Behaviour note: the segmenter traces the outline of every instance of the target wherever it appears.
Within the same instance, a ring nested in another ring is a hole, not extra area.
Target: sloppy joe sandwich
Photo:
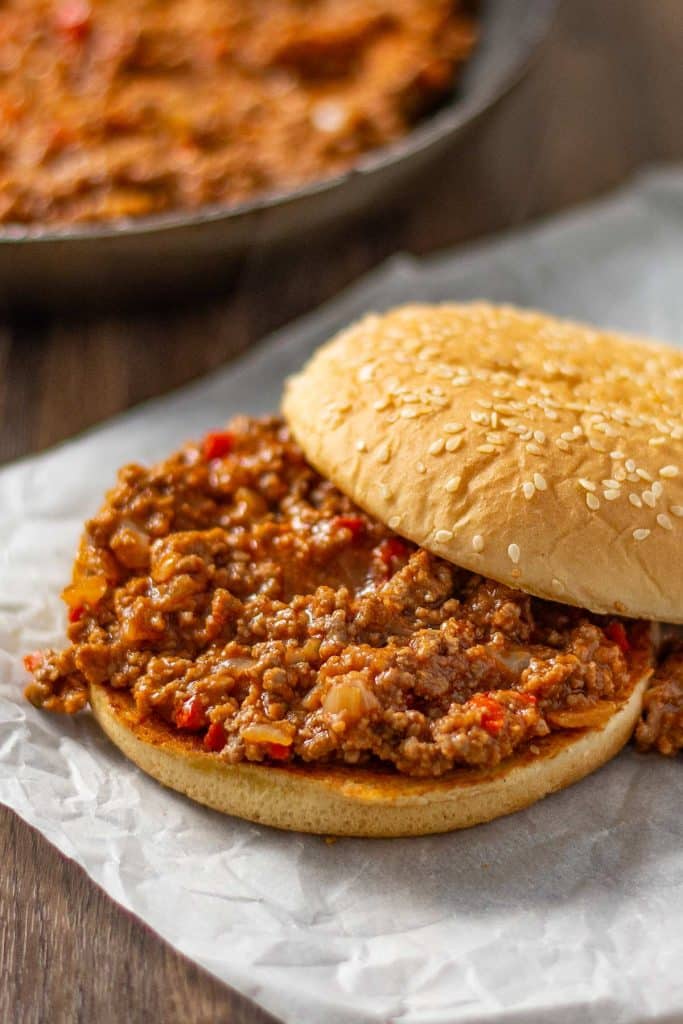
[[[102,728],[130,759],[162,782],[215,809],[279,827],[321,833],[379,836],[423,834],[474,825],[528,805],[596,769],[617,753],[635,731],[639,747],[673,755],[683,744],[683,661],[671,623],[683,622],[683,591],[678,570],[683,509],[683,355],[672,348],[509,308],[476,304],[406,307],[363,319],[322,348],[286,388],[282,418],[239,418],[153,467],[128,466],[85,531],[65,598],[69,611],[69,647],[27,655],[29,700],[47,710],[77,712],[89,703]]]

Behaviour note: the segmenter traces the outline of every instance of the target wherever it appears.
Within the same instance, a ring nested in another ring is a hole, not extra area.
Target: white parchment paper
[[[276,409],[283,376],[298,367],[315,346],[353,317],[409,299],[486,298],[509,301],[675,340],[683,337],[683,174],[670,170],[648,175],[614,197],[502,241],[416,263],[404,258],[393,261],[328,306],[280,333],[246,359],[180,392],[137,409],[40,457],[28,459],[0,471],[0,798],[85,869],[112,898],[131,910],[177,948],[291,1024],[506,1022],[630,1022],[683,1020],[683,763],[626,752],[596,775],[520,814],[464,833],[402,841],[324,840],[277,832],[213,814],[144,777],[109,744],[86,714],[71,720],[39,713],[22,701],[22,652],[62,642],[65,616],[57,595],[67,578],[82,520],[97,508],[120,463],[156,459],[236,412]]]

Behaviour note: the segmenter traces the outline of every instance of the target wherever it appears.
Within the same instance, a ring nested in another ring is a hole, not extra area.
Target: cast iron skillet
[[[377,208],[401,188],[409,187],[426,165],[520,80],[532,55],[548,29],[559,0],[484,0],[481,5],[480,41],[452,100],[398,142],[366,155],[352,170],[284,194],[270,194],[233,206],[206,207],[200,211],[169,213],[105,224],[70,227],[0,227],[0,304],[27,304],[34,307],[104,305],[178,295],[208,281],[219,280],[255,246],[286,241],[371,208]]]

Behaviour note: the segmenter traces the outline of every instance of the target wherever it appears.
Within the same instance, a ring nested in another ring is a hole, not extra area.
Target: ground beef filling
[[[0,223],[76,223],[142,216],[170,210],[192,210],[207,204],[233,204],[259,194],[290,189],[350,168],[365,152],[397,140],[451,92],[458,71],[473,48],[476,30],[469,0],[115,0],[1,0],[0,19]]]
[[[645,751],[654,749],[667,756],[676,755],[683,747],[683,650],[679,649],[664,659],[655,674],[645,695],[642,718],[636,730],[636,741],[639,749]]]
[[[281,420],[241,419],[149,470],[133,464],[123,469],[101,512],[86,525],[71,584],[63,593],[69,609],[69,648],[26,656],[34,678],[26,693],[32,703],[51,710],[74,712],[86,705],[88,683],[104,683],[130,692],[141,717],[158,716],[181,732],[199,733],[205,747],[229,761],[287,761],[387,765],[414,776],[438,776],[457,766],[491,766],[550,732],[603,724],[630,689],[629,649],[647,644],[643,628],[593,617],[575,609],[537,599],[458,568],[403,540],[363,512],[308,465]]]

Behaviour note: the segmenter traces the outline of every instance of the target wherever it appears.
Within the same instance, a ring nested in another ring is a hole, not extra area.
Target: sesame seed
[[[446,484],[445,488],[448,493],[454,493],[459,488],[461,481],[461,476],[458,475],[450,477]]]
[[[551,587],[555,593],[560,594],[564,591],[564,587],[561,581],[554,577],[551,581]]]
[[[614,471],[613,475],[615,480],[622,482],[626,479],[626,473],[623,467],[618,466]]]
[[[445,442],[443,438],[439,438],[432,442],[429,447],[428,451],[430,455],[438,455],[443,451],[445,446]]]
[[[637,541],[641,541],[645,539],[649,536],[651,531],[648,529],[641,528],[633,530],[633,538]]]
[[[649,472],[642,468],[638,468],[636,471],[637,476],[642,479],[648,482],[651,482],[653,478]]]
[[[600,502],[598,498],[594,493],[588,492],[585,499],[587,507],[592,510],[597,510],[600,506]]]
[[[647,490],[642,492],[642,499],[645,504],[650,508],[654,508],[656,503],[656,499],[654,494],[651,490]]]
[[[449,541],[454,537],[452,531],[445,529],[441,529],[435,532],[435,540],[439,543],[445,543]]]
[[[358,378],[360,382],[366,382],[371,380],[374,374],[375,367],[372,363],[368,363],[361,367],[358,373]]]
[[[536,488],[533,483],[529,481],[525,481],[522,485],[522,490],[524,497],[528,500],[532,499],[535,493]]]
[[[498,423],[498,415],[496,411],[494,410],[491,414],[491,425],[494,429],[497,427]]]
[[[657,436],[649,439],[648,444],[651,446],[659,446],[665,444],[667,439],[665,436]]]
[[[585,478],[579,478],[578,482],[581,487],[588,491],[595,491],[597,488],[595,483]]]
[[[636,469],[636,462],[632,459],[627,459],[625,463],[625,468],[628,473],[633,473]]]
[[[590,448],[600,453],[605,453],[606,449],[596,441],[590,438],[589,443]]]
[[[367,444],[365,440],[360,439],[355,442],[355,447],[358,452],[367,452]]]
[[[540,444],[545,443],[546,439],[546,434],[541,430],[535,430],[533,435],[536,442]]]
[[[606,500],[610,501],[618,499],[620,495],[620,490],[618,489],[609,488],[603,491],[603,495]]]
[[[566,452],[570,450],[570,446],[566,440],[560,438],[555,441],[556,446],[561,450]]]
[[[679,518],[683,518],[683,506],[675,505],[670,507],[670,511],[672,515]]]
[[[470,417],[473,422],[479,424],[489,424],[489,417],[487,413],[474,410],[470,413]]]
[[[508,547],[507,552],[508,556],[515,566],[519,561],[521,552],[519,546],[515,543],[511,543]]]
[[[408,406],[401,409],[400,414],[401,417],[407,419],[417,418],[418,414],[417,410],[412,406]]]
[[[657,523],[663,528],[667,530],[672,530],[673,526],[672,522],[669,516],[663,513],[659,513],[656,518]]]
[[[482,535],[478,534],[473,537],[472,542],[472,546],[475,552],[480,553],[484,548],[484,540]]]
[[[659,468],[659,475],[666,478],[672,478],[677,476],[679,471],[677,466],[673,465],[667,465]]]
[[[491,454],[495,452],[495,445],[488,443],[477,447],[477,452],[484,454]]]
[[[653,494],[656,498],[660,498],[663,493],[663,486],[660,481],[655,481],[652,485],[651,489]]]
[[[390,399],[386,396],[385,396],[373,402],[373,408],[378,411],[382,411],[388,407]]]
[[[642,508],[642,501],[639,495],[633,492],[628,495],[629,502],[634,506],[638,508]]]
[[[536,455],[543,455],[541,448],[536,444],[532,442],[525,445],[526,450],[530,453]]]
[[[445,447],[447,452],[453,452],[457,450],[461,445],[463,440],[462,437],[456,436],[458,437],[450,437],[446,442]]]
[[[533,482],[536,489],[544,492],[547,488],[547,484],[545,479],[542,474],[536,472],[533,476]]]
[[[383,464],[387,463],[390,459],[390,453],[388,445],[384,443],[379,446],[376,452],[376,457],[379,462]]]
[[[609,488],[613,488],[618,489],[620,485],[619,486],[619,482],[611,478],[607,479],[604,479],[601,481],[604,487]]]
[[[458,433],[464,430],[464,425],[458,422],[448,422],[444,427],[445,433],[449,434],[453,434]]]
[[[388,526],[392,529],[397,529],[401,522],[402,516],[400,515],[394,515],[388,519]]]
[[[621,460],[625,458],[624,453],[618,450],[613,450],[615,451],[610,452],[610,458],[613,460]]]
[[[418,473],[423,474],[426,472],[426,467],[423,461],[418,461],[416,465],[416,469]]]

